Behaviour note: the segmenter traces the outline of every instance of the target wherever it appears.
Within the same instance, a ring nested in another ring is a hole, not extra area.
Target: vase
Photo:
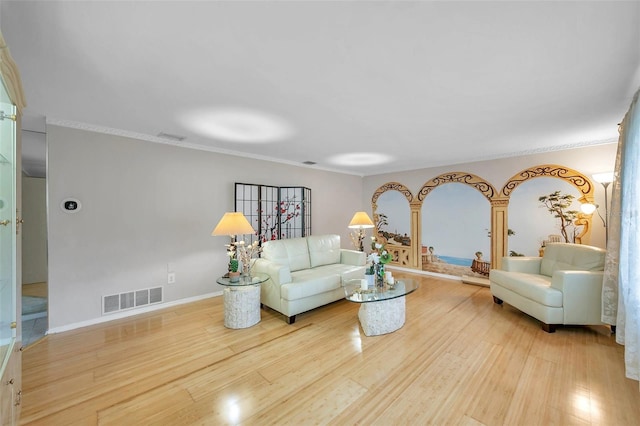
[[[252,276],[251,275],[251,265],[250,261],[247,262],[242,264],[242,272],[243,276],[248,277]]]
[[[380,289],[384,287],[384,265],[379,263],[378,263],[374,265],[375,278],[375,282],[376,288]]]
[[[371,274],[365,274],[365,280],[366,278],[368,288],[373,288],[375,285],[375,275]]]

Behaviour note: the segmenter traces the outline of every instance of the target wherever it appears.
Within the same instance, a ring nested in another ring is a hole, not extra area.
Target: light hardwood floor
[[[22,284],[22,295],[24,296],[47,297],[48,293],[47,284],[46,282],[38,282],[40,283]]]
[[[407,297],[407,321],[403,328],[389,335],[365,337],[357,320],[358,305],[343,300],[298,316],[296,323],[288,326],[281,315],[263,309],[261,323],[247,330],[224,329],[222,298],[216,298],[47,337],[24,352],[22,423],[44,425],[116,425],[321,424],[409,424],[518,425],[551,424],[634,425],[640,423],[640,395],[637,382],[624,378],[623,350],[604,327],[560,327],[554,335],[543,332],[538,322],[509,306],[493,304],[489,289],[438,278],[411,276],[421,281],[421,288]]]

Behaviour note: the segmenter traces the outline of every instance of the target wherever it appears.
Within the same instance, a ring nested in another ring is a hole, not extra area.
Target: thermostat
[[[81,208],[81,203],[78,199],[72,198],[67,198],[62,201],[61,206],[62,210],[68,213],[74,213],[80,210]]]

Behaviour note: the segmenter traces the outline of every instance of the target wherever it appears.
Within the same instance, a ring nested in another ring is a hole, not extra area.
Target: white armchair
[[[541,321],[543,330],[552,333],[559,324],[592,325],[601,324],[601,297],[605,256],[606,250],[585,245],[561,243],[553,243],[546,247],[543,257],[504,257],[501,270],[494,269],[490,271],[490,288],[495,303],[500,304],[504,302]]]

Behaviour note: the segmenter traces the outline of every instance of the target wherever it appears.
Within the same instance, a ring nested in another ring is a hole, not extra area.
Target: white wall
[[[594,173],[614,170],[617,143],[608,144],[581,148],[486,161],[460,164],[449,166],[429,168],[398,173],[386,174],[364,177],[363,207],[367,212],[371,212],[371,198],[374,192],[385,183],[392,181],[398,182],[409,188],[415,197],[422,186],[427,182],[441,174],[449,172],[465,172],[474,174],[484,179],[493,185],[498,191],[506,184],[509,179],[522,170],[541,164],[556,164],[574,169],[590,177]],[[605,234],[603,225],[599,218],[594,214],[591,240],[590,245],[605,247]],[[604,189],[600,184],[594,183],[595,191],[595,202],[604,207]],[[439,153],[433,152],[434,157]],[[487,209],[491,209],[488,202]],[[602,214],[604,210],[601,206]]]
[[[22,214],[24,221],[22,228],[22,284],[45,282],[47,281],[47,253],[46,198],[46,179],[23,176],[22,181]]]
[[[49,238],[49,322],[52,329],[64,329],[101,320],[101,296],[156,286],[165,286],[164,301],[170,302],[221,291],[214,279],[226,271],[225,238],[210,236],[211,231],[225,211],[233,210],[234,182],[310,187],[312,191],[312,230],[313,234],[336,233],[341,235],[343,248],[351,248],[347,226],[354,212],[362,209],[362,181],[361,177],[195,150],[50,125],[47,129],[48,154]],[[82,204],[81,210],[72,214],[63,212],[59,204],[66,197],[78,198]],[[167,285],[168,263],[176,274],[176,284]]]

